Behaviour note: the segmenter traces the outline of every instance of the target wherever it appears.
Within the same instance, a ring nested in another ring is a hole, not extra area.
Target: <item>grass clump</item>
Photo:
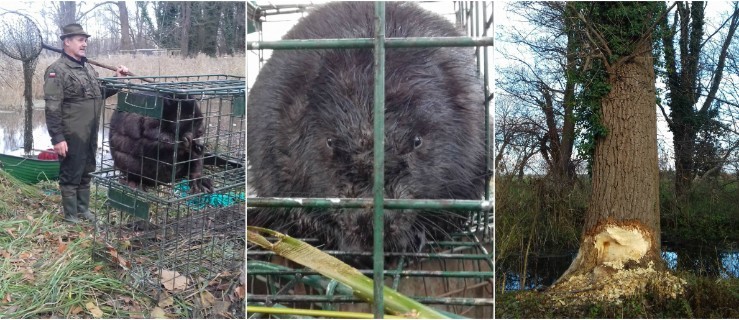
[[[62,222],[58,207],[59,196],[48,196],[35,186],[24,185],[0,170],[0,258],[0,314],[4,318],[79,318],[102,317],[120,318],[145,317],[149,312],[149,299],[130,290],[120,281],[108,275],[114,271],[106,265],[95,261],[91,258],[92,232],[90,224],[70,225]]]

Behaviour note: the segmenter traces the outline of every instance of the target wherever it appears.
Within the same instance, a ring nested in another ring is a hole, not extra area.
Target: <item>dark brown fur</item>
[[[115,167],[124,173],[125,182],[132,187],[149,187],[161,183],[172,183],[172,172],[175,171],[175,179],[188,178],[190,182],[191,192],[196,193],[204,191],[212,192],[212,184],[210,180],[202,177],[204,147],[198,139],[204,134],[203,115],[195,100],[176,100],[164,97],[162,120],[138,114],[118,111],[112,115],[110,125],[110,145]],[[175,146],[177,146],[177,154],[175,155]]]
[[[276,51],[262,69],[248,97],[247,131],[250,185],[260,197],[372,197],[372,149],[373,59],[372,50],[356,49]],[[424,49],[386,49],[386,105],[385,198],[418,199],[480,199],[484,189],[484,114],[482,85],[475,71],[473,50],[469,48],[428,48]],[[329,248],[356,251],[370,251],[372,247],[372,210],[280,209],[261,209],[249,210],[247,223],[278,229],[298,237],[316,237]],[[286,35],[284,39],[330,38],[373,38],[374,3],[338,2],[318,7],[302,20]],[[417,251],[428,237],[438,238],[461,227],[466,215],[458,212],[445,212],[437,215],[411,210],[385,210],[385,251]],[[408,3],[386,2],[386,37],[461,36],[460,32],[442,17]]]

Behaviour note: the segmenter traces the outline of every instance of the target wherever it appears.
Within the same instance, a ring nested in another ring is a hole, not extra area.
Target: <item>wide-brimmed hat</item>
[[[76,23],[72,23],[65,26],[62,28],[63,34],[59,36],[62,41],[66,37],[76,35],[82,35],[87,37],[91,37],[91,35],[87,34],[83,29],[81,25]]]

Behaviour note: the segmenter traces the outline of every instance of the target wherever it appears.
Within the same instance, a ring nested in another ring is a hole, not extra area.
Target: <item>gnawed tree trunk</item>
[[[634,57],[609,65],[608,76],[609,93],[604,96],[601,103],[602,124],[607,130],[607,135],[597,141],[592,169],[592,191],[578,254],[569,268],[549,290],[554,293],[581,293],[577,296],[583,301],[602,300],[613,300],[638,293],[650,283],[668,294],[682,292],[682,281],[664,272],[665,268],[660,255],[659,192],[657,147],[655,78],[650,40],[646,39],[633,49]]]

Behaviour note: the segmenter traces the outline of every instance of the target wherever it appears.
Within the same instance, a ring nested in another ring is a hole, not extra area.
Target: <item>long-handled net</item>
[[[0,51],[14,59],[22,61],[23,66],[24,88],[25,108],[24,131],[24,153],[29,154],[33,148],[32,121],[33,100],[32,97],[32,80],[34,73],[43,44],[43,40],[40,31],[34,22],[24,15],[12,12],[8,12],[0,15]]]

